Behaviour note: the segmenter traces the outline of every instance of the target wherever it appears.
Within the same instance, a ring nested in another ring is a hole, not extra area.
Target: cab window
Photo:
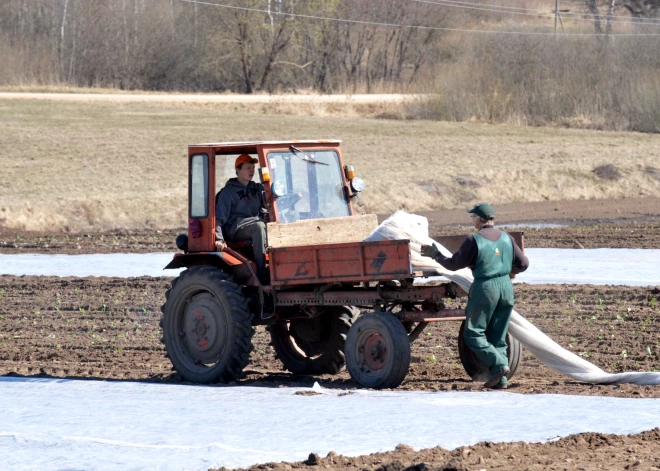
[[[281,194],[275,201],[280,222],[285,223],[303,219],[341,217],[350,215],[349,204],[344,191],[344,182],[342,170],[337,152],[333,150],[323,150],[319,151],[284,151],[270,152],[267,156],[270,169],[272,188]]]
[[[208,155],[204,154],[196,154],[191,157],[190,164],[190,218],[204,218],[208,216]]]

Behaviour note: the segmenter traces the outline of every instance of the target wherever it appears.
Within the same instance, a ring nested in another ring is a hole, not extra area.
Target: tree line
[[[322,92],[406,91],[413,84],[435,75],[453,53],[442,45],[450,33],[439,28],[473,28],[477,21],[488,21],[498,16],[492,13],[439,7],[431,2],[404,0],[229,0],[222,2],[239,8],[221,8],[209,5],[219,0],[192,1],[176,0],[0,0],[0,56],[3,60],[0,76],[0,84],[60,84],[73,86],[152,90],[270,92],[310,89]],[[628,10],[633,19],[657,16],[660,0],[627,0],[619,6],[612,0],[580,0],[582,11],[592,13],[595,32],[611,32],[615,7]],[[382,25],[406,25],[412,27],[388,27]],[[350,21],[330,21],[331,17]]]
[[[241,9],[216,8],[210,5],[169,0],[6,0],[0,3],[1,52],[12,69],[0,73],[0,83],[55,83],[79,86],[99,86],[151,90],[233,91],[242,92],[312,89],[324,92],[355,90],[370,91],[377,88],[406,86],[416,79],[434,53],[440,34],[436,29],[384,28],[372,23],[404,24],[409,25],[442,24],[444,13],[428,4],[398,0],[379,2],[363,0],[249,0],[236,3]],[[345,23],[312,18],[348,18],[364,23]],[[301,18],[287,13],[306,16]]]

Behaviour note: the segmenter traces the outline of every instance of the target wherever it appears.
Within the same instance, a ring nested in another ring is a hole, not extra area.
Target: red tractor
[[[355,176],[353,167],[344,164],[339,140],[313,141],[220,143],[189,146],[189,233],[176,238],[180,250],[166,268],[186,268],[167,290],[162,319],[163,341],[174,368],[184,380],[197,383],[225,383],[238,379],[249,361],[255,325],[267,325],[275,351],[286,369],[296,374],[336,374],[346,368],[357,385],[374,388],[395,388],[404,380],[410,366],[411,344],[431,321],[465,320],[463,309],[446,309],[442,299],[466,296],[458,286],[450,282],[434,286],[416,286],[414,280],[430,274],[412,270],[409,240],[363,241],[377,226],[376,215],[357,215],[352,201],[364,187],[364,180]],[[264,187],[264,200],[267,204],[267,266],[270,276],[269,285],[260,284],[249,243],[236,243],[219,252],[215,246],[215,194],[234,173],[234,159],[242,153],[258,159],[258,176]],[[463,343],[459,333],[459,355],[468,374],[477,379],[484,369]],[[512,336],[508,336],[511,377],[521,361],[521,345]],[[437,239],[451,250],[460,244],[462,236]],[[522,248],[522,233],[514,234]]]

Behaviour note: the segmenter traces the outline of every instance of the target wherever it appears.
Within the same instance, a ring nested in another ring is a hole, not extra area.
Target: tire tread
[[[166,301],[161,308],[163,315],[160,322],[163,329],[163,341],[168,356],[172,362],[175,369],[184,380],[202,383],[229,382],[238,379],[249,362],[249,356],[253,349],[252,338],[255,332],[252,326],[252,315],[249,311],[247,301],[243,295],[240,286],[227,274],[216,268],[208,266],[200,266],[191,268],[182,272],[179,277],[174,279],[171,286],[165,293]],[[230,322],[235,334],[230,346],[231,350],[227,356],[226,364],[217,364],[209,368],[208,372],[201,374],[190,371],[185,371],[184,366],[177,358],[174,345],[168,345],[168,338],[173,342],[178,342],[178,336],[173,333],[169,335],[165,332],[169,322],[177,322],[170,317],[178,315],[173,311],[177,304],[176,296],[180,296],[181,287],[195,284],[207,288],[219,299],[223,298],[229,308],[231,318]]]

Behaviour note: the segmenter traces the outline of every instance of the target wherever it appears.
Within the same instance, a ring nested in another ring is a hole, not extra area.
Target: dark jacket
[[[231,178],[227,182],[224,188],[220,191],[216,197],[216,206],[215,210],[216,220],[216,240],[232,240],[236,232],[243,227],[255,222],[263,220],[263,185],[252,181],[246,186],[239,183],[237,178]]]
[[[440,254],[435,260],[448,270],[455,271],[467,267],[474,269],[476,265],[478,251],[477,244],[473,235],[468,235],[457,252],[450,258]],[[528,259],[524,254],[513,238],[509,235],[513,245],[513,252],[512,274],[520,273],[526,270],[529,265]],[[485,238],[491,241],[495,241],[500,238],[502,231],[491,226],[485,226],[478,233]]]

